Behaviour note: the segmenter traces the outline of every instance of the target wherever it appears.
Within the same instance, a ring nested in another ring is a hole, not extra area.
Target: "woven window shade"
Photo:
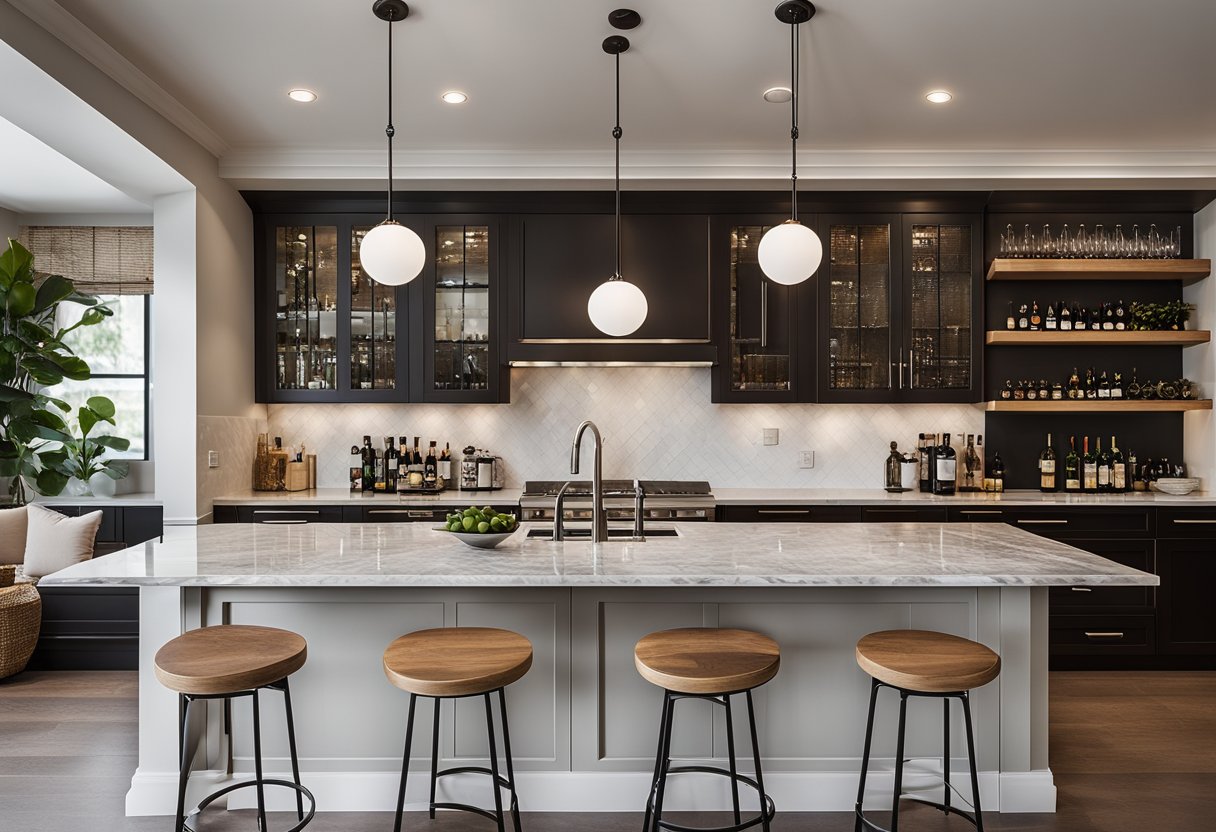
[[[24,226],[19,231],[19,240],[34,256],[34,265],[38,272],[61,275],[72,280],[79,292],[95,295],[130,294],[134,295],[151,294],[153,290],[153,228],[146,227]]]

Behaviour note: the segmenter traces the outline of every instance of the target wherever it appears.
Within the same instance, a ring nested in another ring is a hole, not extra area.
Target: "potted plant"
[[[76,292],[73,282],[59,275],[43,275],[34,271],[32,253],[11,239],[7,249],[0,256],[0,479],[9,479],[8,503],[22,506],[27,500],[27,483],[46,495],[60,494],[69,479],[64,470],[69,455],[64,445],[73,439],[63,416],[71,410],[69,403],[48,394],[48,390],[66,379],[85,380],[91,376],[88,364],[74,353],[62,340],[70,332],[81,326],[95,325],[113,313],[95,298]],[[68,326],[59,326],[56,313],[63,302],[84,306],[80,319]]]
[[[89,436],[95,426],[103,422],[114,425],[115,406],[110,399],[100,396],[94,396],[78,409],[75,421],[79,433],[62,444],[68,455],[61,471],[70,477],[67,487],[69,491],[76,491],[77,495],[114,496],[114,482],[128,475],[129,467],[125,460],[104,459],[105,454],[110,450],[125,451],[130,447],[130,440],[110,435]]]

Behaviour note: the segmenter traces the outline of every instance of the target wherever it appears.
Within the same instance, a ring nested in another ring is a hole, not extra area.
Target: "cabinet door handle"
[[[1089,587],[1082,587],[1074,586],[1069,589],[1074,592],[1088,593],[1094,591]]]
[[[1015,522],[1020,525],[1067,525],[1070,521],[1067,519],[1019,519]]]
[[[767,349],[768,331],[768,281],[766,277],[761,283],[761,296],[760,300],[761,310],[760,319],[761,317],[760,346]]]
[[[283,510],[272,510],[268,509],[262,510],[255,509],[252,513],[255,515],[263,514],[284,515],[320,515],[320,510],[291,509]]]
[[[998,516],[1003,515],[1003,511],[999,510],[961,510],[959,514],[966,515],[994,515]]]
[[[1176,524],[1193,524],[1197,525],[1202,524],[1216,524],[1216,519],[1175,519],[1172,521]]]
[[[433,517],[434,513],[429,510],[391,509],[368,509],[368,515],[405,515],[412,518],[421,519],[428,519]]]
[[[303,519],[287,519],[275,520],[269,519],[267,520],[257,521],[261,524],[277,524],[281,525],[302,524],[308,524],[308,521]]]
[[[810,509],[760,509],[756,512],[761,515],[809,515],[812,513]]]
[[[1125,633],[1116,631],[1106,632],[1097,632],[1085,631],[1084,634],[1087,638],[1094,639],[1121,639],[1125,637]]]
[[[908,371],[908,389],[912,390],[914,385],[913,378],[915,359],[915,351],[914,347],[909,347],[909,354],[907,367]]]

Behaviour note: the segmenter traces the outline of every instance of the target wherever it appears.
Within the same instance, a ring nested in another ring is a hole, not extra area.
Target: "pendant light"
[[[775,9],[777,19],[791,27],[791,190],[792,206],[791,219],[768,230],[761,239],[758,248],[758,259],[761,269],[770,280],[785,285],[801,283],[813,275],[822,261],[823,247],[818,235],[812,229],[798,222],[797,207],[797,158],[799,87],[799,26],[814,16],[816,7],[807,0],[786,0]]]
[[[393,72],[392,49],[392,24],[406,18],[409,13],[408,5],[402,0],[376,0],[372,6],[375,17],[388,22],[388,124],[385,131],[388,141],[387,214],[384,221],[370,230],[362,239],[359,250],[359,260],[364,271],[375,281],[387,285],[401,285],[416,278],[425,264],[425,246],[418,234],[393,218],[393,176],[392,151],[395,129],[392,123],[392,78]]]
[[[625,36],[613,35],[603,41],[603,51],[615,57],[616,121],[612,132],[615,142],[615,273],[594,290],[587,301],[588,314],[595,327],[609,336],[620,337],[630,335],[644,323],[648,313],[648,305],[645,295],[639,287],[623,279],[621,267],[621,201],[620,178],[620,140],[623,133],[620,124],[620,55],[629,49],[630,42]],[[640,15],[630,10],[618,10],[609,15],[610,22],[617,28],[633,28],[640,23]]]

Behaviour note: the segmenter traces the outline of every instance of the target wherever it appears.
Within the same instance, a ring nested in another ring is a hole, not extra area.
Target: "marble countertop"
[[[300,506],[333,505],[418,505],[464,506],[507,505],[519,504],[523,489],[502,489],[495,491],[462,491],[453,489],[435,494],[381,494],[354,491],[344,488],[319,488],[296,492],[269,492],[248,490],[229,494],[214,500],[214,505],[224,506],[233,505],[266,504]]]
[[[1216,506],[1216,493],[1198,491],[1186,496],[1175,496],[1157,492],[1134,492],[1129,494],[1111,495],[1068,494],[1061,492],[1052,494],[1031,490],[1014,490],[998,494],[978,493],[961,493],[950,496],[941,496],[913,491],[892,494],[881,489],[794,489],[772,488],[715,488],[713,492],[718,505],[860,505],[893,504],[904,506],[938,506],[987,504],[1013,506],[1053,506],[1086,507],[1134,506],[1147,507],[1162,506]]]
[[[1002,524],[744,524],[678,523],[679,537],[653,537],[644,542],[559,542],[526,538],[528,523],[496,550],[473,549],[426,523],[400,524],[309,524],[299,525],[229,524],[166,529],[165,538],[75,565],[42,579],[44,584],[113,584],[183,586],[650,586],[962,586],[1157,585],[1158,578],[1063,544]]]

